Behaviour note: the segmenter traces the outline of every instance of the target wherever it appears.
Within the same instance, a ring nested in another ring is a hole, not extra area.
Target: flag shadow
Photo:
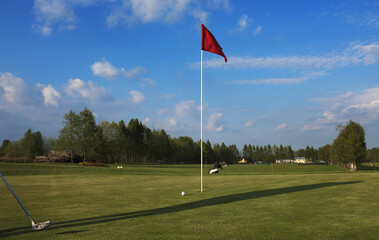
[[[316,189],[335,186],[359,183],[363,181],[351,181],[349,182],[331,182],[296,186],[272,189],[262,190],[228,195],[205,199],[187,203],[165,207],[146,210],[125,213],[78,219],[59,222],[53,222],[51,226],[43,231],[65,228],[83,226],[104,223],[122,220],[165,214],[174,213],[198,208],[223,204],[272,196]],[[30,227],[11,228],[11,229],[0,230],[0,237],[5,237],[24,234],[32,231]]]

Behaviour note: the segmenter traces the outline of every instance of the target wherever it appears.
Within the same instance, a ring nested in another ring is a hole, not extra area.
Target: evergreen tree
[[[203,144],[203,152],[204,156],[203,156],[205,160],[205,163],[213,163],[215,160],[215,155],[213,151],[212,146],[209,140],[208,140],[204,143]]]
[[[6,139],[7,140],[3,140],[2,145],[0,148],[0,157],[6,156],[5,155],[5,150],[10,142],[10,140]]]
[[[368,149],[367,152],[366,161],[370,162],[374,165],[372,166],[375,167],[375,164],[379,162],[379,148],[371,148],[373,149]]]
[[[330,144],[327,144],[319,148],[319,160],[324,161],[328,163],[330,162],[329,154],[330,152],[330,146],[331,148]]]

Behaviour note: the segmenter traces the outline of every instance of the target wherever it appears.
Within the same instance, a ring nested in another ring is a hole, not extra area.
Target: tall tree
[[[120,128],[118,124],[112,121],[111,123],[108,121],[103,121],[99,123],[99,126],[102,132],[104,143],[104,149],[106,153],[106,156],[107,160],[112,161],[116,163],[117,162],[119,157],[120,157],[120,148],[119,143],[120,145],[119,138],[121,129]]]
[[[9,139],[5,139],[4,141],[3,139],[2,146],[0,148],[0,157],[6,156],[5,155],[5,150],[10,142],[10,141]]]
[[[24,154],[24,150],[23,148],[20,140],[16,141],[13,141],[9,143],[5,149],[5,157],[10,158],[8,159],[13,159],[13,160],[17,157],[25,156]]]
[[[33,157],[31,155],[32,149],[32,144],[33,146],[32,140],[33,142],[32,135],[32,131],[33,130],[29,129],[24,133],[24,137],[25,138],[21,139],[21,143],[23,147],[24,150],[25,162],[28,160],[29,160]]]
[[[295,155],[293,150],[292,149],[290,145],[288,145],[286,149],[287,160],[288,159],[294,159]]]
[[[242,157],[246,159],[244,160],[250,161],[248,162],[252,161],[251,157],[252,153],[252,148],[251,148],[247,145],[246,144],[243,146],[242,153]]]
[[[29,129],[24,133],[24,137],[20,140],[21,147],[23,150],[23,156],[25,156],[25,162],[28,161],[32,161],[36,156],[43,155],[44,151],[44,146],[43,142],[42,135],[39,131],[33,133],[31,129]]]
[[[295,157],[305,157],[305,150],[303,149],[298,149],[295,153]]]
[[[286,153],[284,148],[282,144],[280,144],[279,149],[279,159],[285,159],[286,157]]]
[[[144,154],[146,149],[145,140],[145,129],[143,124],[137,119],[131,119],[128,124],[127,129],[128,134],[127,135],[127,145],[128,149],[129,159],[132,159],[132,161],[136,161],[141,158]]]
[[[213,163],[215,160],[215,155],[213,151],[211,142],[208,140],[204,143],[203,141],[203,148],[205,163]]]
[[[172,139],[173,151],[173,155],[176,163],[199,163],[200,161],[199,157],[200,155],[200,149],[199,145],[195,143],[191,137],[185,136],[180,136],[182,137]]]
[[[312,156],[311,148],[308,146],[307,145],[304,152],[304,156],[307,160],[311,160]]]
[[[371,148],[373,149],[368,149],[367,152],[367,161],[372,163],[374,168],[375,166],[376,165],[374,164],[379,163],[379,148]]]
[[[62,121],[64,126],[63,127],[59,132],[59,136],[56,145],[57,150],[68,150],[70,153],[71,163],[73,163],[74,154],[76,154],[79,150],[77,143],[78,142],[79,126],[79,116],[72,110],[69,111],[69,112],[65,114]]]
[[[330,161],[329,155],[330,151],[330,146],[331,148],[330,144],[327,144],[319,148],[319,160],[329,163]]]
[[[351,120],[345,124],[347,125],[338,125],[336,129],[340,132],[338,136],[333,142],[330,153],[330,158],[332,162],[337,162],[343,165],[350,164],[358,165],[363,162],[366,156],[366,149],[365,132],[363,127],[359,124]]]
[[[80,151],[83,157],[84,161],[88,160],[89,156],[95,157],[96,153],[96,148],[98,144],[98,127],[97,129],[95,118],[92,112],[88,108],[84,108],[84,110],[79,113],[78,116],[77,121],[78,125],[77,126],[77,143],[80,148]]]
[[[118,144],[120,157],[120,161],[125,161],[127,157],[128,149],[128,131],[124,121],[122,120],[121,120],[118,125],[119,125],[118,142],[119,142]]]
[[[228,155],[227,153],[228,156],[226,160],[228,162],[237,163],[240,159],[240,154],[238,149],[236,145],[234,144],[227,146]]]

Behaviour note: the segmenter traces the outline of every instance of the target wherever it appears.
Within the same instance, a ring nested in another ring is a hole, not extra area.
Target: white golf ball
[[[186,195],[186,192],[182,191],[184,192],[181,192],[181,195],[184,196]]]

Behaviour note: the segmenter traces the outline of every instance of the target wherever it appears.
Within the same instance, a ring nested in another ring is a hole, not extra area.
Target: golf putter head
[[[36,223],[32,222],[32,229],[35,230],[41,230],[47,227],[51,224],[51,221],[46,221],[44,222],[39,223],[35,224]]]

